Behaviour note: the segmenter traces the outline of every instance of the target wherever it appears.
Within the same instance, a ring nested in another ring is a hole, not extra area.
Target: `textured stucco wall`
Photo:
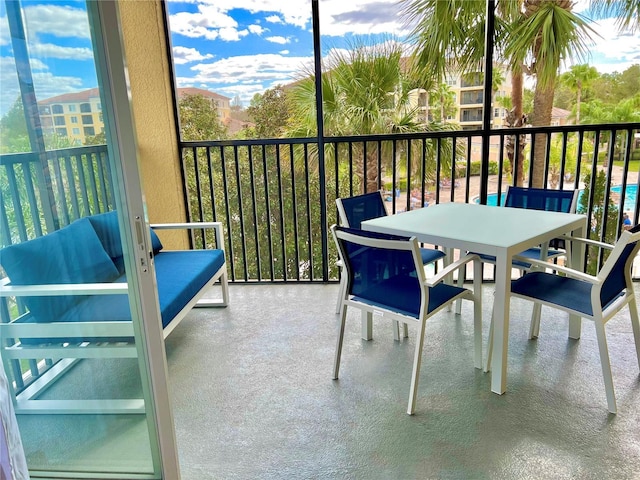
[[[161,2],[157,0],[120,0],[119,6],[130,85],[144,194],[147,202],[149,222],[154,223],[185,222],[186,217],[182,190],[175,124],[173,112],[169,65],[163,23]],[[166,248],[181,248],[187,245],[186,235],[180,231],[158,232]]]

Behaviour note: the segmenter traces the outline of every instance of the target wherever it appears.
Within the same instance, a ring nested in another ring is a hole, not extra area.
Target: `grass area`
[[[640,160],[630,160],[629,165],[629,172],[640,172]],[[614,164],[615,166],[624,167],[624,162],[622,161],[615,161]]]

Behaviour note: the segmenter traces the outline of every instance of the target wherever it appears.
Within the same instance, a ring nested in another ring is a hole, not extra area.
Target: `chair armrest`
[[[516,255],[512,259],[528,263],[534,266],[553,269],[555,271],[560,272],[572,278],[594,284],[598,284],[602,282],[596,277],[577,270],[555,264],[550,262],[533,259]]]
[[[108,283],[67,284],[22,285],[9,285],[9,279],[5,277],[4,279],[0,280],[0,297],[46,296],[85,295],[97,295],[128,294],[128,284],[124,282]]]
[[[224,250],[223,231],[222,222],[188,222],[184,223],[174,223],[152,224],[150,226],[151,228],[159,230],[176,229],[189,229],[193,230],[204,229],[214,229],[215,233],[216,249]]]
[[[426,286],[432,287],[443,281],[448,275],[462,266],[472,261],[481,259],[478,255],[474,254],[466,254],[465,256],[452,263],[448,265],[436,275],[425,282]]]
[[[573,237],[568,235],[564,235],[560,237],[558,237],[566,241],[583,243],[588,245],[606,249],[613,251],[614,245],[609,244],[594,240],[581,237]]]

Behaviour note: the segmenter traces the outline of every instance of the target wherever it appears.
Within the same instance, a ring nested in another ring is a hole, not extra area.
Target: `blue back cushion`
[[[509,187],[505,201],[505,206],[509,207],[571,213],[571,208],[575,192],[574,190],[556,190],[537,188],[515,187]]]
[[[416,266],[412,251],[364,246],[359,243],[353,242],[343,239],[338,239],[339,246],[342,250],[344,259],[348,266],[349,277],[348,282],[349,294],[392,310],[408,312],[415,316],[419,313],[421,300],[421,289],[416,270]],[[399,240],[408,241],[409,237],[338,227],[338,231],[342,231],[362,237],[389,240]]]
[[[637,241],[628,243],[616,261],[612,270],[603,283],[601,290],[601,302],[604,307],[614,299],[627,287],[626,280],[626,274],[632,265],[633,259],[637,254],[639,246]],[[640,229],[640,224],[630,229],[630,233],[637,233]]]
[[[32,240],[4,248],[0,252],[0,262],[12,284],[19,285],[94,283],[109,282],[118,277],[119,273],[113,262],[103,247],[90,221],[86,218],[82,218],[59,230]],[[37,321],[44,322],[55,320],[71,307],[87,296],[69,295],[60,296],[25,297],[25,302]]]
[[[374,192],[352,197],[344,198],[340,199],[348,221],[348,227],[357,229],[361,229],[361,222],[375,218],[377,218],[388,215],[387,214],[380,192]]]
[[[124,266],[122,245],[120,235],[118,220],[116,211],[112,211],[106,213],[98,214],[87,217],[93,226],[104,248],[122,274],[124,271]],[[150,229],[152,248],[154,255],[158,253],[163,247],[161,241],[152,229]]]

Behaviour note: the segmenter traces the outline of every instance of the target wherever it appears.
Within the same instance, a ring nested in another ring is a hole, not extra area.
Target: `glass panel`
[[[2,348],[2,361],[8,377],[28,466],[32,476],[72,476],[76,478],[160,478],[152,401],[140,339],[137,316],[131,314],[129,294],[138,295],[126,281],[131,264],[119,231],[128,232],[127,213],[115,210],[124,191],[115,172],[120,171],[117,150],[95,135],[103,132],[101,106],[110,104],[113,99],[101,97],[86,3],[51,1],[0,2],[0,29],[10,33],[10,41],[0,45],[2,64],[1,116],[3,137],[15,137],[15,143],[3,143],[0,159],[1,194],[0,208],[2,281],[4,290],[8,279],[12,288],[26,285],[49,291],[46,297],[18,291],[12,297],[3,292],[0,302],[2,343],[13,345],[13,349]],[[100,293],[114,286],[121,288],[106,295]],[[82,128],[78,128],[78,112],[82,112]],[[89,292],[85,284],[101,284]],[[76,284],[74,291],[63,284]],[[54,288],[41,286],[56,283]]]

